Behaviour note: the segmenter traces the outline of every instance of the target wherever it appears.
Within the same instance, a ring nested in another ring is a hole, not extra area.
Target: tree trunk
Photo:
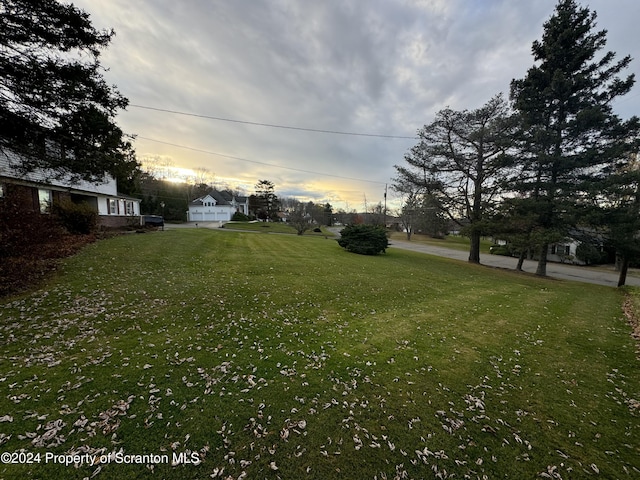
[[[541,246],[540,255],[536,272],[536,275],[542,276],[546,276],[547,258],[548,248],[548,244],[546,243]]]
[[[527,250],[523,250],[520,254],[516,268],[517,271],[522,271],[523,264],[526,256],[527,254]]]
[[[470,242],[469,263],[473,263],[480,264],[480,232],[471,231]]]
[[[625,285],[629,263],[628,257],[626,256],[622,256],[621,259],[621,264],[619,277],[617,286],[620,287]]]

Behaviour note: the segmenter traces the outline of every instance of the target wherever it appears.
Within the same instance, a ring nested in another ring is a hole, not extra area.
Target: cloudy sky
[[[543,23],[552,15],[556,0],[161,0],[77,0],[73,3],[88,12],[97,28],[113,28],[117,34],[101,61],[109,70],[104,76],[130,100],[131,106],[117,118],[124,132],[137,135],[135,146],[139,159],[186,169],[207,169],[219,184],[242,188],[250,194],[259,178],[274,181],[277,195],[330,203],[337,207],[362,210],[366,197],[369,206],[383,200],[385,184],[390,182],[419,128],[432,121],[437,111],[448,106],[457,110],[478,108],[498,92],[508,93],[510,80],[523,77],[533,62],[530,43],[541,37]],[[598,29],[608,29],[608,48],[622,57],[630,53],[636,59],[627,73],[640,73],[640,28],[640,3],[636,0],[593,0],[582,3],[598,13]],[[640,85],[615,104],[616,112],[624,118],[640,113]],[[310,130],[341,132],[346,134],[324,133]]]

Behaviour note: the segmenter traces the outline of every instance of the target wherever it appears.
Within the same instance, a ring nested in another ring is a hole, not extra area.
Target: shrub
[[[492,245],[490,248],[490,252],[491,254],[507,256],[511,256],[512,254],[511,248],[507,245]]]
[[[602,252],[599,247],[587,242],[583,242],[578,245],[576,249],[576,257],[587,265],[606,263],[607,259],[607,255],[606,252]]]
[[[340,232],[341,237],[338,241],[339,245],[348,251],[354,253],[366,255],[376,255],[381,252],[384,253],[389,244],[386,231],[383,227],[370,225],[358,224],[360,225],[351,225],[346,227]]]
[[[59,221],[70,233],[77,234],[90,234],[95,228],[98,221],[98,214],[91,206],[85,203],[75,203],[67,199],[61,201],[53,204],[52,211]]]
[[[77,251],[85,244],[96,239],[90,235],[69,235],[53,215],[44,215],[25,207],[20,202],[5,198],[0,201],[0,297],[30,288],[56,267],[57,263],[56,259],[71,255]]]
[[[241,212],[237,211],[236,211],[232,217],[231,220],[234,221],[249,221],[250,219],[248,216]]]
[[[9,199],[3,199],[0,203],[0,257],[14,257],[26,255],[32,256],[40,252],[44,245],[59,241],[64,235],[64,230],[52,220],[51,215],[44,215],[27,208],[19,202],[14,202]]]

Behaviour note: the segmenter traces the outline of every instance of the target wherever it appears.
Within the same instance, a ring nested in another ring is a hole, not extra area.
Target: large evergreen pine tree
[[[395,166],[398,175],[394,182],[394,188],[401,190],[405,189],[404,185],[411,185],[417,188],[425,199],[429,199],[431,204],[427,206],[433,214],[442,211],[454,221],[464,224],[466,233],[470,239],[469,263],[480,263],[480,243],[487,215],[494,207],[502,187],[501,179],[504,173],[504,157],[511,147],[514,127],[508,103],[501,95],[497,95],[477,110],[455,111],[447,108],[438,112],[434,121],[417,132],[421,141],[404,156],[408,166]]]
[[[596,13],[580,6],[573,0],[559,0],[553,15],[544,25],[542,40],[533,42],[532,52],[536,63],[523,79],[512,81],[511,97],[521,117],[523,130],[521,161],[525,171],[513,183],[515,191],[519,192],[536,218],[536,235],[539,252],[538,275],[546,275],[547,252],[549,244],[566,236],[571,228],[581,223],[580,207],[592,201],[589,185],[613,162],[623,156],[632,147],[628,139],[638,133],[638,123],[636,117],[624,122],[613,113],[611,104],[614,99],[629,92],[635,82],[632,74],[623,79],[619,75],[631,62],[629,55],[617,61],[613,52],[601,53],[606,43],[606,30],[596,31]]]
[[[625,286],[628,268],[631,262],[640,259],[640,160],[637,154],[631,154],[620,158],[616,164],[612,164],[612,170],[604,172],[602,178],[596,179],[599,200],[593,210],[596,211],[594,225],[602,227],[607,236],[608,244],[615,249],[616,257],[616,264],[619,269],[619,275],[618,286]]]
[[[0,152],[19,154],[20,162],[12,166],[24,173],[44,168],[53,176],[81,178],[87,180],[101,180],[105,172],[121,180],[130,179],[138,165],[129,142],[115,123],[116,112],[127,106],[128,100],[113,87],[107,84],[102,76],[103,69],[99,61],[101,51],[107,47],[113,36],[113,31],[97,31],[92,25],[88,14],[74,6],[51,0],[0,0]]]

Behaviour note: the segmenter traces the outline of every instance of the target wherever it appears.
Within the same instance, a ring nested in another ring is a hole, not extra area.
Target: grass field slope
[[[83,479],[163,478],[280,479],[531,478],[640,478],[640,372],[634,339],[621,309],[626,297],[638,301],[637,291],[542,279],[395,249],[374,258],[346,253],[333,239],[198,229],[179,229],[110,239],[91,245],[65,263],[56,276],[38,290],[0,301],[0,478]]]

